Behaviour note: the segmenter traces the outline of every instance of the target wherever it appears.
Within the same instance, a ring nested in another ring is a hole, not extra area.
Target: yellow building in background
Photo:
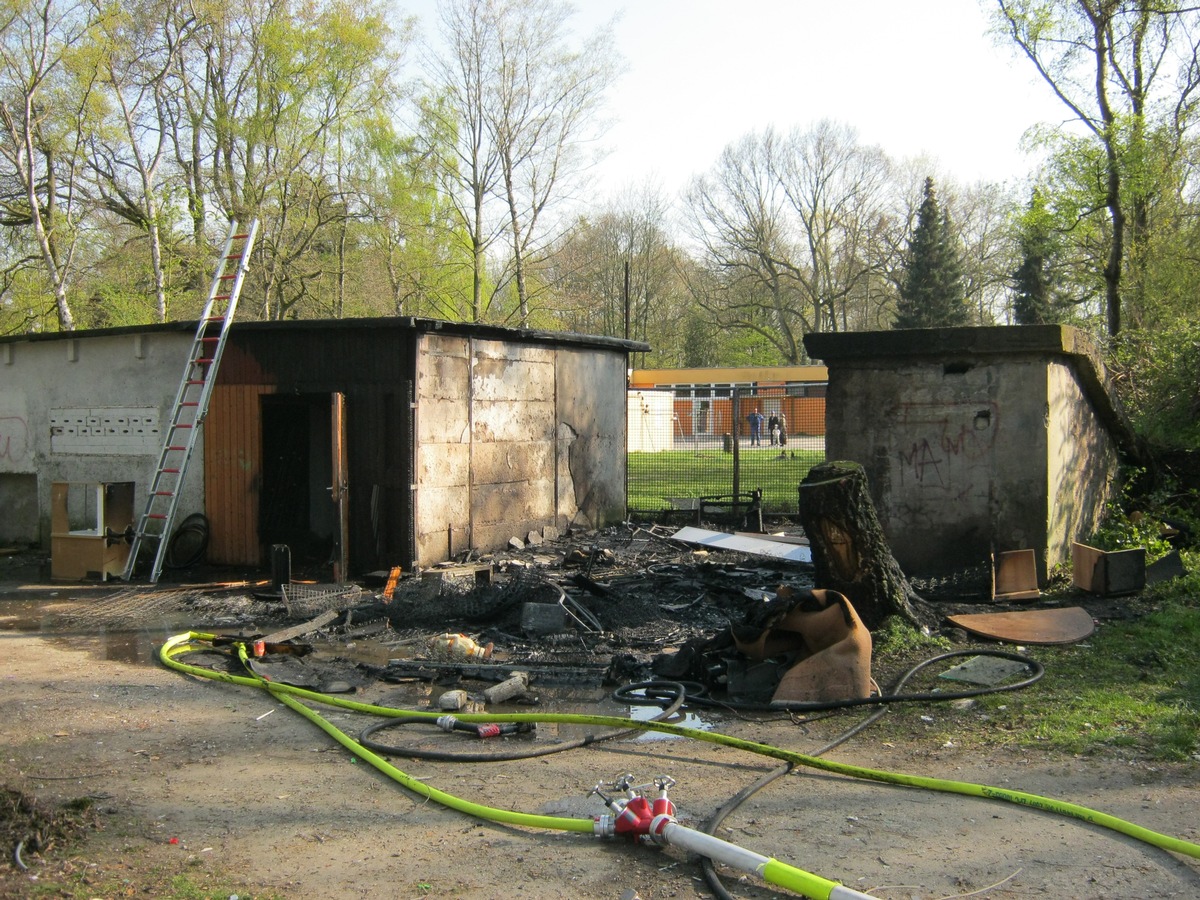
[[[746,417],[753,411],[761,412],[764,417],[786,416],[788,434],[817,436],[825,433],[825,397],[828,375],[826,366],[805,366],[684,368],[674,369],[635,369],[630,372],[629,392],[671,392],[674,398],[672,430],[675,438],[699,438],[733,433],[733,396],[736,388],[739,402],[739,434],[747,434]]]

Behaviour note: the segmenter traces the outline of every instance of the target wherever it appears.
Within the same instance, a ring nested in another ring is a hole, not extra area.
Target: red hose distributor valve
[[[613,787],[626,793],[626,799],[608,797],[601,789],[607,786],[602,782],[590,792],[600,797],[613,813],[595,818],[595,833],[602,836],[622,835],[635,840],[642,839],[662,844],[661,835],[666,825],[674,821],[675,806],[667,796],[667,789],[676,783],[668,776],[659,776],[650,784],[633,786],[631,774],[617,780]],[[659,794],[652,802],[641,792],[650,787],[658,788]]]

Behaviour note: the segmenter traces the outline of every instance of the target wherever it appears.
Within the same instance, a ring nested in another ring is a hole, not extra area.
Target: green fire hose
[[[861,779],[998,800],[1074,818],[1115,831],[1161,849],[1200,859],[1200,845],[1152,830],[1087,807],[1039,795],[972,783],[883,771],[838,762],[714,732],[660,721],[643,721],[615,716],[561,713],[456,714],[459,721],[483,723],[550,723],[607,727],[665,733],[737,749],[797,765]],[[302,700],[375,716],[438,719],[441,712],[399,709],[363,703],[267,680],[250,671],[245,644],[237,644],[239,656],[250,675],[236,675],[182,662],[176,658],[211,645],[218,635],[191,631],[169,638],[160,648],[159,658],[166,666],[186,674],[264,690],[318,726],[342,746],[412,792],[469,815],[506,824],[566,831],[596,833],[597,821],[591,818],[557,817],[516,812],[478,804],[439,790],[410,776],[333,725]],[[735,856],[755,859],[753,871],[768,882],[820,900],[840,900],[867,896],[817,875],[728,844]],[[665,831],[678,834],[678,843],[687,848],[694,839],[679,832],[682,827],[673,822]]]

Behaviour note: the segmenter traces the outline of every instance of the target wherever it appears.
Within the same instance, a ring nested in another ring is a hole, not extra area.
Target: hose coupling
[[[472,734],[481,739],[529,732],[534,730],[534,725],[530,723],[467,723],[459,721],[457,717],[449,714],[436,718],[436,725],[446,732],[460,731]]]
[[[657,778],[650,784],[634,787],[632,774],[617,780],[614,787],[625,792],[628,798],[623,800],[609,797],[602,792],[603,783],[597,785],[591,793],[600,796],[613,813],[594,818],[594,832],[599,836],[609,836],[622,835],[635,840],[644,839],[660,844],[665,843],[663,832],[667,826],[675,821],[675,807],[667,796],[667,788],[675,784],[674,780],[665,775]],[[650,801],[642,791],[652,786],[659,788],[659,796]]]

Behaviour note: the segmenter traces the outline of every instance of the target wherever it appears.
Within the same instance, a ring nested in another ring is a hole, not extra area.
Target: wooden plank
[[[998,553],[993,559],[993,599],[1007,601],[1036,599],[1041,596],[1038,584],[1035,552],[1032,548]]]
[[[993,613],[956,615],[947,617],[950,622],[974,634],[1000,641],[1030,644],[1064,644],[1082,640],[1091,634],[1094,629],[1094,622],[1090,614],[1080,607]]]
[[[748,532],[734,532],[735,536],[741,536],[782,543],[795,545],[810,546],[808,536],[800,535],[776,534]]]
[[[270,643],[282,643],[297,637],[304,636],[325,626],[341,615],[341,611],[336,609],[330,609],[310,620],[264,636],[261,640]]]
[[[1144,588],[1146,581],[1145,547],[1116,551],[1105,551],[1077,542],[1072,543],[1073,584],[1080,589],[1103,595],[1117,595],[1137,592]]]
[[[261,421],[259,409],[261,395],[274,392],[270,385],[216,385],[205,426],[205,509],[210,522],[209,559],[217,564],[261,564],[261,550],[258,539],[259,494],[257,489],[261,473]]]

